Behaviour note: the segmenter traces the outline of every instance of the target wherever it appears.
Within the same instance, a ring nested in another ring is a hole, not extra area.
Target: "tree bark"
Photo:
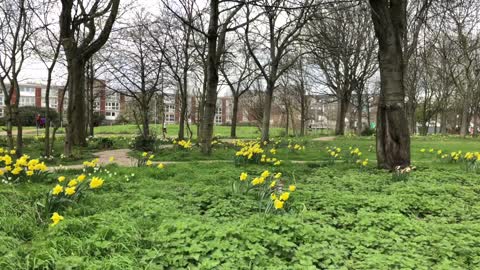
[[[461,124],[460,131],[460,135],[461,137],[465,137],[468,133],[469,126],[469,111],[470,105],[467,99],[466,101],[465,99],[464,104],[462,110]]]
[[[379,49],[378,53],[381,85],[377,119],[377,134],[376,139],[378,167],[391,170],[398,166],[405,167],[410,165],[410,139],[407,121],[405,111],[405,95],[404,80],[405,68],[403,56],[402,40],[406,31],[406,1],[399,1],[393,2],[382,0],[370,0],[372,19],[374,24],[375,32],[379,45]]]
[[[85,62],[79,59],[69,60],[68,67],[69,72],[68,93],[67,121],[64,151],[66,156],[71,156],[72,152],[72,147],[75,145],[86,145],[85,112]]]
[[[219,81],[218,70],[218,52],[217,47],[219,23],[219,0],[210,0],[210,16],[207,40],[207,89],[205,97],[204,109],[204,113],[201,125],[201,148],[203,154],[211,154],[211,143],[213,134],[213,130],[216,106],[218,81]]]
[[[234,96],[233,99],[233,106],[232,113],[233,113],[232,117],[231,128],[231,132],[230,137],[232,138],[236,138],[237,117],[238,112],[239,98],[238,96]]]
[[[357,95],[357,101],[358,105],[357,110],[357,134],[359,137],[362,133],[363,126],[362,119],[362,110],[363,104],[362,95],[358,94],[360,95]]]
[[[343,96],[339,99],[338,103],[337,110],[336,122],[335,135],[344,135],[345,131],[345,119],[348,108],[349,103],[349,99],[350,98]]]
[[[440,134],[446,135],[447,133],[447,113],[444,111],[443,110],[440,114]]]
[[[261,137],[262,142],[269,141],[269,131],[270,125],[271,111],[273,95],[273,90],[274,86],[272,81],[270,80],[268,81],[267,82],[267,86],[265,96],[264,109],[262,121],[262,139]]]

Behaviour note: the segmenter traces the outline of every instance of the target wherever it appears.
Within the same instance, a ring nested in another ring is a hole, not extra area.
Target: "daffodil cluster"
[[[289,151],[293,152],[298,151],[305,150],[305,146],[303,145],[301,145],[297,143],[292,143],[291,139],[290,141],[289,139],[289,143],[287,147],[289,150]]]
[[[6,151],[2,148],[0,148],[0,163],[4,167],[0,171],[0,176],[4,177],[6,181],[18,182],[27,181],[32,181],[42,177],[47,174],[48,167],[42,162],[38,159],[32,159],[27,155],[23,155],[19,158],[12,157],[11,155],[15,155],[15,150],[10,151]]]
[[[250,190],[256,190],[260,203],[266,212],[273,210],[288,210],[290,206],[289,205],[291,194],[296,191],[296,186],[292,184],[288,184],[286,179],[284,179],[282,173],[273,173],[268,170],[264,170],[260,175],[251,177],[246,172],[242,172],[239,176],[240,184],[246,187],[242,190],[246,192]],[[233,186],[236,187],[235,183]]]
[[[45,211],[48,213],[54,212],[51,218],[53,223],[50,225],[55,226],[64,218],[56,212],[78,202],[79,200],[87,190],[92,190],[101,188],[104,183],[104,179],[96,176],[93,176],[88,179],[86,174],[83,173],[72,178],[68,179],[64,176],[60,176],[57,178],[57,182],[48,193],[47,196],[45,206]]]
[[[143,152],[141,156],[137,159],[137,165],[138,167],[145,166],[150,167],[153,165],[153,161],[152,161],[154,158],[156,156],[148,152]]]
[[[329,158],[330,162],[332,162],[332,163],[336,160],[341,158],[341,155],[342,149],[338,147],[332,146],[334,147],[327,146],[326,148]]]
[[[236,145],[243,147],[238,151],[237,151],[235,155],[236,157],[235,159],[236,163],[248,163],[246,162],[259,163],[260,161],[261,156],[264,152],[264,148],[263,150],[261,143],[254,141],[250,141],[252,142],[238,143],[238,141]]]
[[[361,160],[362,155],[363,155],[359,148],[357,147],[351,147],[350,145],[349,150],[349,154],[346,159],[347,159],[348,162],[356,162],[358,165],[358,161]]]
[[[93,172],[97,170],[98,170],[99,166],[98,161],[99,163],[99,159],[97,158],[96,158],[89,161],[84,161],[83,163],[84,171],[87,172]]]
[[[187,140],[182,140],[178,141],[174,140],[172,143],[175,145],[177,145],[181,148],[179,149],[184,149],[188,150],[192,149],[192,144],[190,140],[186,141]]]

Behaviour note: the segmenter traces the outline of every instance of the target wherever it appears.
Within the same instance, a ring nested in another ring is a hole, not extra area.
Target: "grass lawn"
[[[286,162],[277,167],[258,165],[234,166],[233,162],[189,163],[167,164],[165,168],[125,168],[110,166],[95,174],[106,180],[102,188],[88,193],[76,204],[60,207],[57,211],[66,218],[53,228],[40,213],[46,195],[56,183],[56,177],[63,175],[70,179],[81,172],[77,171],[56,172],[40,182],[11,185],[0,184],[0,269],[366,269],[478,269],[480,262],[480,190],[479,175],[473,172],[466,172],[460,164],[443,162],[427,151],[431,148],[452,151],[480,151],[479,141],[472,139],[430,137],[412,139],[412,156],[417,169],[405,180],[393,179],[391,173],[375,169],[372,162],[367,168],[359,168],[356,164],[341,162],[329,165],[325,146],[341,147],[345,151],[350,146],[360,147],[365,158],[374,159],[375,154],[366,150],[374,143],[373,138],[339,138],[333,142],[302,141],[307,150],[296,153],[289,153],[284,143],[276,155]],[[246,193],[236,191],[232,185],[239,185],[239,174],[246,171],[252,179],[266,169],[283,174],[283,178],[295,182],[297,190],[291,193],[288,202],[289,211],[273,210],[266,214],[254,189]],[[196,149],[191,152],[169,150],[156,153],[155,158],[185,160],[201,159]],[[217,149],[213,156],[233,159],[236,149]],[[292,163],[287,160],[313,161],[304,163]],[[419,152],[424,147],[427,153]]]

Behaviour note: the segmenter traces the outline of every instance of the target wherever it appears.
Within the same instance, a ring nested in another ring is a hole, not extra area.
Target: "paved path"
[[[325,137],[320,137],[312,139],[312,141],[331,141],[335,140],[336,137],[334,136],[329,136]]]

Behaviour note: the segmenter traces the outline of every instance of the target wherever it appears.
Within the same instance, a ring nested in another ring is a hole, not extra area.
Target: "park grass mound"
[[[107,179],[102,189],[88,195],[79,203],[63,212],[65,220],[54,227],[38,222],[36,202],[50,189],[54,182],[1,186],[0,195],[0,269],[435,269],[475,269],[480,263],[480,212],[478,175],[464,172],[459,166],[421,166],[403,181],[394,180],[390,173],[370,168],[357,169],[350,164],[322,165],[318,164],[291,164],[287,162],[276,170],[296,180],[295,200],[291,212],[277,211],[270,215],[258,210],[258,201],[254,195],[232,192],[232,182],[237,181],[240,173],[259,174],[265,168],[255,165],[237,167],[228,163],[216,163],[202,164],[193,162],[186,164],[170,164],[163,171],[155,168],[130,168],[108,167],[117,174]]]

